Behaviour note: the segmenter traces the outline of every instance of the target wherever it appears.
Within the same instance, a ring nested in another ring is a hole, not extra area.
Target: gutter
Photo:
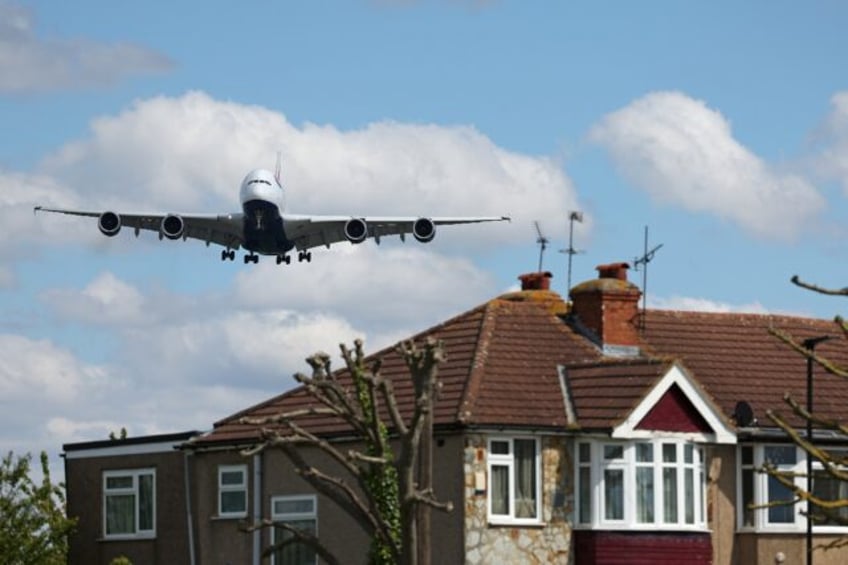
[[[253,526],[255,527],[260,523],[262,515],[262,467],[264,459],[261,452],[253,454],[253,510],[252,508]],[[255,528],[252,534],[253,538],[252,565],[261,565],[261,538],[262,528]]]
[[[194,454],[189,450],[184,450],[184,479],[187,523],[187,527],[189,554],[189,561],[190,565],[196,565],[194,541],[193,520],[192,514],[191,481],[189,458]]]

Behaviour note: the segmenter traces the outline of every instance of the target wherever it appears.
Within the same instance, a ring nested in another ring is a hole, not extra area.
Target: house
[[[787,392],[800,401],[806,398],[806,360],[767,333],[770,327],[782,329],[800,340],[837,332],[831,321],[776,315],[639,310],[640,289],[627,280],[627,264],[600,265],[598,277],[571,288],[569,303],[549,289],[549,272],[521,276],[523,290],[502,295],[412,337],[416,342],[432,336],[444,341],[449,356],[438,372],[442,387],[434,414],[434,489],[438,499],[454,501],[454,512],[431,514],[436,558],[445,563],[713,563],[730,564],[803,563],[807,524],[803,504],[763,506],[788,499],[788,488],[758,470],[766,461],[799,474],[794,480],[806,487],[804,451],[795,447],[772,423],[765,411],[780,410],[797,426],[782,398]],[[310,528],[348,563],[363,563],[369,542],[361,528],[300,478],[280,452],[271,449],[246,458],[240,451],[258,442],[259,430],[240,421],[304,407],[311,401],[302,389],[295,389],[216,422],[211,431],[186,438],[172,456],[183,462],[183,476],[165,479],[155,452],[141,459],[85,444],[66,445],[70,516],[100,511],[105,515],[83,525],[72,541],[72,563],[83,563],[73,556],[123,553],[138,563],[259,563],[259,552],[278,536],[272,529],[241,534],[239,526],[244,520],[271,519]],[[144,469],[155,469],[156,520],[176,498],[187,502],[179,520],[186,528],[138,531],[131,539],[108,532],[113,471],[142,480]],[[842,418],[848,397],[848,385],[820,369],[815,372],[815,414],[830,418]],[[391,348],[374,354],[383,359],[382,374],[392,378],[402,411],[410,409],[411,383],[399,354]],[[351,441],[349,430],[340,422],[324,417],[310,419],[309,428],[334,442]],[[164,560],[151,548],[176,536],[189,541],[182,560]],[[848,528],[823,523],[812,526],[815,545],[825,545],[848,533]],[[848,364],[848,343],[841,339],[820,344],[817,351],[836,362]],[[817,462],[815,492],[845,497],[846,485],[827,479]],[[307,550],[295,546],[272,559],[276,564],[315,562]],[[848,562],[848,548],[815,551],[815,563]],[[813,439],[831,450],[848,449],[846,438],[821,432]],[[321,454],[304,448],[304,456],[332,468]],[[89,485],[85,498],[73,491]]]

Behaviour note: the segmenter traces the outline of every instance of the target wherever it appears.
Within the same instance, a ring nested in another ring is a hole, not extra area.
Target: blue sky
[[[848,187],[848,76],[843,72],[848,8],[843,2],[622,2],[392,1],[208,3],[0,2],[0,258],[0,450],[58,450],[62,442],[98,439],[125,425],[132,435],[208,427],[215,420],[288,387],[307,354],[364,336],[370,349],[381,347],[514,287],[517,275],[537,268],[534,219],[552,241],[543,266],[554,273],[554,289],[564,294],[568,211],[583,210],[587,221],[577,226],[573,282],[592,278],[596,264],[631,260],[642,252],[643,228],[650,226],[651,245],[664,244],[649,267],[649,300],[657,307],[790,313],[830,318],[844,305],[794,288],[788,278],[795,273],[826,286],[844,286],[846,191]],[[102,238],[92,221],[31,214],[36,204],[125,211],[237,212],[239,182],[252,167],[271,167],[282,150],[289,206],[297,212],[432,215],[512,215],[510,225],[446,228],[428,245],[392,242],[318,250],[309,265],[220,263],[217,251],[196,243],[159,242],[154,236]]]

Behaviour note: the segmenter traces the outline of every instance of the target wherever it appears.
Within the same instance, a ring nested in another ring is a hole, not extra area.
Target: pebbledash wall
[[[566,444],[566,438],[547,436],[541,437],[542,521],[538,526],[518,526],[490,525],[488,518],[486,490],[478,490],[477,475],[487,476],[487,436],[480,434],[467,434],[464,456],[465,497],[465,562],[469,565],[480,565],[493,563],[564,564],[572,562],[570,554],[572,530],[569,518],[572,512],[573,495],[569,472],[573,465]]]

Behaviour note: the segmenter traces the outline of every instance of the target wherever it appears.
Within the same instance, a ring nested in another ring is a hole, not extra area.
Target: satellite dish
[[[746,401],[740,401],[736,403],[733,414],[734,419],[739,427],[747,427],[755,422],[753,410],[750,404]]]

